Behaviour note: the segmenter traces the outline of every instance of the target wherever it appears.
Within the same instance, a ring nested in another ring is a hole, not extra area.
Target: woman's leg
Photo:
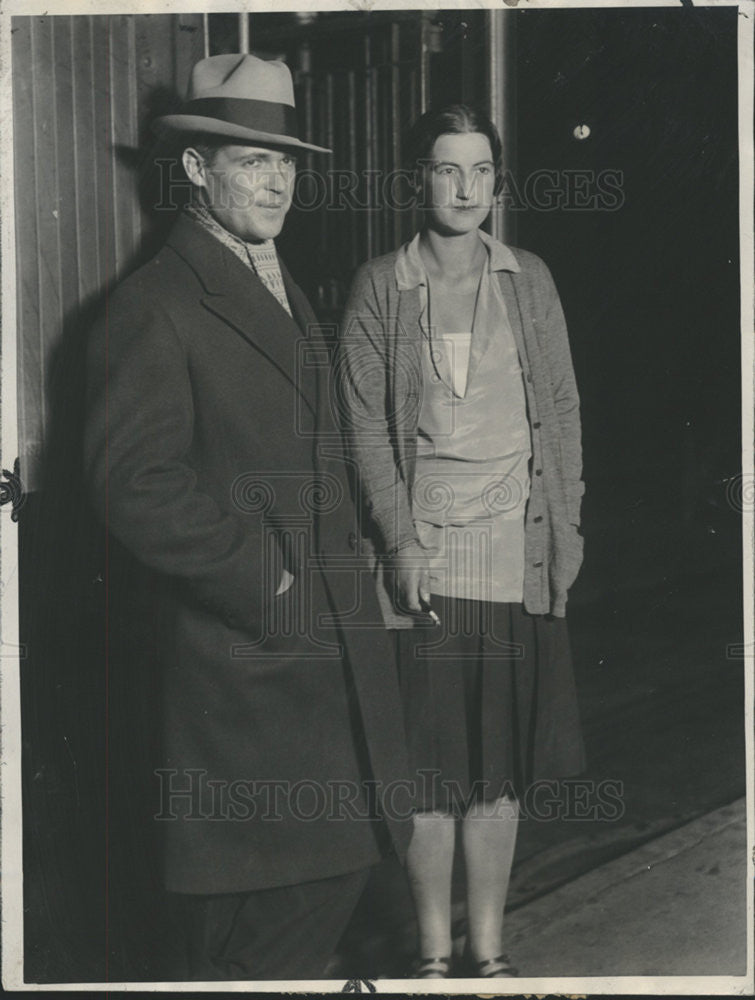
[[[407,857],[408,877],[417,915],[420,958],[438,958],[451,956],[451,884],[454,852],[455,818],[451,815],[435,812],[421,812],[414,816],[414,830]]]
[[[519,810],[516,800],[504,797],[493,801],[480,801],[471,806],[463,820],[463,842],[467,879],[467,905],[468,947],[475,962],[482,962],[500,955],[503,951],[502,934],[503,916],[516,840]]]

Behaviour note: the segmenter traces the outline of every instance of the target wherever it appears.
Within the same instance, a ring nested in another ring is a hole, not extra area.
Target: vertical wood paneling
[[[353,175],[357,171],[359,164],[357,152],[357,98],[356,75],[353,71],[349,71],[347,78],[347,106],[348,110],[347,123],[348,145],[349,154],[348,159],[348,169]],[[355,261],[359,260],[359,230],[355,219],[353,224],[348,227],[351,246],[351,259]]]
[[[92,37],[92,19],[88,17],[71,17],[73,107],[75,126],[72,142],[75,181],[76,221],[75,237],[79,264],[79,300],[84,303],[100,289],[100,273],[96,191],[97,173],[94,96],[95,91]]]
[[[183,14],[175,17],[176,25],[172,33],[174,56],[174,72],[173,76],[179,95],[183,99],[185,95],[192,67],[198,61],[206,56],[204,31],[205,27],[205,15]]]
[[[205,58],[210,56],[210,44],[209,21],[209,15],[205,12],[202,16],[202,27],[203,49],[203,55]]]
[[[97,244],[99,252],[99,276],[101,289],[109,282],[115,273],[116,251],[115,205],[113,199],[113,179],[115,171],[111,138],[111,62],[110,17],[92,17],[93,86],[95,181],[94,195],[97,211]]]
[[[136,97],[134,21],[132,17],[122,15],[109,18],[109,91],[110,101],[109,114],[110,124],[108,149],[110,153],[112,186],[107,194],[113,207],[114,247],[114,267],[116,276],[122,274],[131,259],[141,234],[141,227],[136,172],[129,154],[137,148],[138,138]]]
[[[321,112],[319,125],[320,129],[319,134],[324,137],[324,146],[331,149],[335,149],[335,130],[334,81],[332,73],[326,73],[324,80],[319,105]],[[320,223],[320,234],[321,245],[318,252],[325,254],[330,246],[329,235],[332,229],[329,223],[332,213],[326,210],[319,211]],[[326,166],[320,168],[327,178],[327,172],[332,167],[329,156]]]
[[[431,84],[430,77],[430,14],[424,13],[421,18],[420,35],[420,113],[425,113],[428,109],[430,101],[430,88]]]
[[[33,85],[34,127],[34,156],[33,167],[35,191],[38,271],[39,277],[39,326],[33,339],[38,342],[38,362],[32,370],[31,377],[40,379],[39,409],[33,438],[28,443],[30,457],[36,456],[43,443],[43,430],[46,420],[46,363],[49,349],[59,331],[61,315],[60,262],[59,231],[56,217],[58,213],[54,68],[52,19],[44,17],[32,20],[32,63],[42,71],[35,73]],[[32,418],[29,414],[26,422],[31,423]]]
[[[60,250],[60,321],[64,319],[79,304],[80,270],[77,249],[77,182],[75,166],[75,120],[72,63],[72,19],[68,17],[53,18],[55,115],[56,128],[54,136],[57,168],[57,214],[56,218]]]
[[[401,128],[401,92],[400,45],[400,29],[398,24],[392,24],[390,28],[391,35],[390,44],[390,129],[392,152],[392,169],[398,169],[402,167]],[[393,245],[398,246],[401,241],[401,214],[398,210],[391,211]]]
[[[18,350],[18,433],[22,476],[27,483],[29,451],[40,435],[39,422],[42,389],[39,347],[39,287],[38,242],[36,222],[36,189],[33,169],[35,140],[33,86],[31,74],[20,75],[14,87],[14,170],[16,182],[15,205],[16,215],[17,301],[17,319],[20,335]],[[13,68],[33,65],[32,49],[31,20],[17,17],[13,21]]]
[[[364,117],[365,129],[365,144],[364,157],[366,176],[368,185],[373,170],[376,152],[375,145],[373,87],[374,75],[371,65],[371,53],[372,47],[370,34],[366,34],[364,40],[364,62],[365,68],[363,82],[363,98],[362,113]],[[368,208],[364,215],[366,227],[365,236],[366,259],[373,257],[373,220],[372,213]]]
[[[12,45],[16,191],[19,364],[19,442],[25,486],[34,490],[40,483],[38,459],[45,443],[49,366],[67,326],[132,263],[145,225],[139,200],[138,149],[148,135],[147,122],[185,89],[191,65],[203,55],[202,15],[123,16],[15,18]]]
[[[169,15],[147,15],[139,19],[137,33],[141,47],[139,71],[139,83],[143,95],[145,88],[153,88],[172,87],[183,97],[186,81],[176,79],[173,18]]]
[[[172,36],[169,18],[164,15],[149,15],[135,18],[135,69],[137,104],[139,111],[139,134],[142,145],[147,146],[154,140],[149,127],[150,120],[161,114],[173,112],[185,94],[187,80],[182,73],[180,79],[176,75]],[[151,205],[144,205],[144,213],[150,213]]]

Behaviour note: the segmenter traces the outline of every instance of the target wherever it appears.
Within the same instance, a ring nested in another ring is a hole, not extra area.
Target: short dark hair
[[[406,143],[406,166],[414,172],[430,159],[434,144],[440,136],[449,134],[479,133],[485,135],[490,144],[495,170],[495,194],[499,194],[503,181],[502,144],[498,131],[492,121],[478,109],[462,103],[454,103],[435,109],[431,109],[416,120],[407,134]]]

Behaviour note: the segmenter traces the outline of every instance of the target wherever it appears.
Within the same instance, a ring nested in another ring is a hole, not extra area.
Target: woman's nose
[[[465,201],[470,199],[471,195],[472,182],[471,179],[460,173],[457,180],[457,188],[456,193],[458,198]]]

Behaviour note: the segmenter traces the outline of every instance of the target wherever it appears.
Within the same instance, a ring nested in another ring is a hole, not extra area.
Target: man
[[[140,561],[164,575],[170,630],[164,637],[164,761],[155,813],[164,833],[166,886],[189,897],[194,920],[193,973],[197,979],[295,979],[321,976],[373,865],[388,851],[404,852],[410,833],[408,810],[398,794],[406,765],[395,669],[374,595],[363,586],[355,551],[358,532],[327,392],[328,355],[307,300],[279,261],[274,244],[291,203],[297,151],[325,151],[297,139],[292,80],[287,67],[246,54],[207,57],[194,67],[187,104],[159,124],[185,135],[182,161],[194,193],[160,254],[116,288],[92,337],[88,365],[87,469],[107,527]]]

